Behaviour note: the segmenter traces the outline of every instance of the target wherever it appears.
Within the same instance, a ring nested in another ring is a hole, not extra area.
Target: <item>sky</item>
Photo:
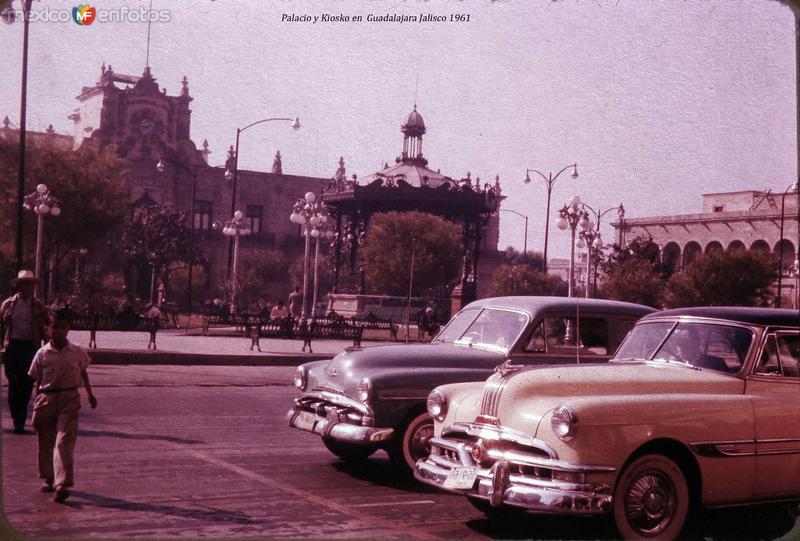
[[[365,176],[394,161],[403,146],[400,125],[416,101],[427,127],[423,148],[430,167],[456,179],[469,173],[487,183],[499,175],[505,201],[502,206],[529,216],[529,249],[542,250],[545,223],[546,185],[534,175],[530,184],[523,184],[526,168],[552,173],[576,161],[580,178],[573,182],[567,171],[554,185],[550,221],[554,224],[558,208],[575,194],[598,210],[625,204],[627,218],[702,211],[701,193],[769,188],[782,191],[797,178],[795,31],[792,10],[776,0],[213,0],[176,1],[151,0],[163,21],[151,24],[150,67],[158,82],[171,95],[179,93],[182,76],[187,76],[192,96],[192,137],[198,146],[208,139],[212,164],[221,164],[238,128],[265,117],[299,115],[303,127],[295,133],[287,123],[267,123],[241,134],[240,167],[269,171],[276,149],[282,152],[284,173],[332,177],[342,155],[349,175]],[[28,129],[43,130],[51,123],[58,132],[72,133],[71,114],[82,87],[96,83],[103,61],[119,73],[140,75],[146,63],[148,24],[131,20],[148,7],[149,0],[91,2],[98,11],[126,16],[122,22],[99,20],[85,27],[72,22],[31,22]],[[0,24],[0,114],[18,123],[22,24]],[[500,247],[522,247],[525,221],[512,213],[501,213]],[[34,0],[34,9],[57,20],[76,3]],[[373,22],[367,15],[445,16],[445,22]],[[568,255],[568,234],[550,227],[550,257]],[[312,21],[323,14],[350,16],[350,21]],[[614,234],[606,224],[602,235],[609,242]],[[287,22],[291,15],[311,21]]]

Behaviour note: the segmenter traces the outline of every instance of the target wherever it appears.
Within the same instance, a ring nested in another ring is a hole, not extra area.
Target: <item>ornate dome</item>
[[[413,111],[409,113],[401,127],[402,132],[406,135],[414,137],[423,135],[426,130],[424,121],[420,113],[418,113],[416,104],[414,104]]]

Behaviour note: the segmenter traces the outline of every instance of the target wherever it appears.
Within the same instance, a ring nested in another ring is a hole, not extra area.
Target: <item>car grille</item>
[[[340,422],[363,426],[371,426],[373,422],[371,418],[366,416],[361,412],[353,408],[331,402],[322,398],[309,396],[302,396],[295,400],[296,404],[301,411],[309,412],[336,422]]]

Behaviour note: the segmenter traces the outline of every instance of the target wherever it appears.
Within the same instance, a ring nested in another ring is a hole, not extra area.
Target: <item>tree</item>
[[[123,162],[111,146],[101,150],[92,144],[85,144],[76,150],[65,150],[47,142],[29,148],[26,163],[26,193],[31,193],[39,183],[45,183],[61,204],[62,213],[57,217],[46,217],[45,222],[45,245],[43,249],[44,258],[57,264],[69,254],[81,248],[90,248],[123,223],[128,207],[129,191],[124,180],[127,173]],[[17,203],[16,187],[19,147],[18,143],[0,139],[0,195],[5,201]],[[35,215],[26,210],[24,227],[27,258],[32,262],[35,246]],[[6,231],[16,231],[16,203],[0,206],[0,226]],[[0,250],[9,257],[13,257],[15,236],[10,234],[0,239]]]
[[[605,273],[598,292],[598,297],[642,304],[659,308],[662,294],[672,268],[659,262],[660,249],[650,238],[637,237],[626,246],[622,247],[616,244],[610,247],[610,252],[600,261],[600,267]]]
[[[237,297],[239,306],[248,311],[254,311],[269,303],[276,304],[278,300],[285,299],[288,294],[288,274],[287,270],[288,260],[282,252],[274,250],[267,250],[245,249],[240,252],[237,283],[238,287]]]
[[[128,255],[141,272],[148,275],[153,271],[159,276],[165,285],[166,293],[169,298],[173,297],[169,282],[171,273],[188,265],[185,262],[190,260],[190,228],[184,223],[187,217],[186,213],[179,213],[162,207],[154,203],[137,206],[130,219],[126,222],[121,238],[120,245],[124,253]],[[206,258],[196,242],[193,246],[195,263],[202,263]],[[181,265],[174,264],[181,261]]]
[[[541,252],[533,251],[529,251],[525,253],[518,251],[509,245],[506,249],[503,255],[504,262],[510,265],[526,265],[536,270],[540,270],[544,268],[544,259]]]
[[[384,294],[402,296],[408,295],[411,270],[412,249],[414,254],[413,295],[419,295],[431,288],[449,283],[457,278],[463,253],[461,226],[431,214],[416,212],[392,212],[373,215],[369,231],[361,251],[366,282],[371,291]]]
[[[568,292],[568,287],[566,282],[558,276],[545,273],[525,264],[511,265],[503,264],[495,271],[492,277],[491,296],[522,295],[566,296]]]
[[[750,251],[729,251],[725,253],[716,253],[700,256],[685,268],[672,276],[666,286],[663,298],[665,307],[700,306],[752,306],[761,304],[768,295],[768,289],[773,281],[777,278],[778,262],[773,256]]]

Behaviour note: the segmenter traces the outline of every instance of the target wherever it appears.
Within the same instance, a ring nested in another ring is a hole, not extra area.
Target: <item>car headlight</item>
[[[364,378],[357,384],[356,395],[358,400],[362,402],[367,402],[371,396],[372,392],[372,384],[368,378]]]
[[[305,391],[307,384],[307,372],[303,366],[297,368],[295,372],[294,379],[294,386],[300,390]]]
[[[576,435],[578,424],[577,414],[572,406],[562,404],[556,408],[553,412],[551,420],[551,427],[555,434],[563,441],[569,441]]]
[[[444,420],[447,412],[447,399],[445,393],[438,389],[434,389],[429,395],[427,399],[427,410],[430,416],[440,422]]]

